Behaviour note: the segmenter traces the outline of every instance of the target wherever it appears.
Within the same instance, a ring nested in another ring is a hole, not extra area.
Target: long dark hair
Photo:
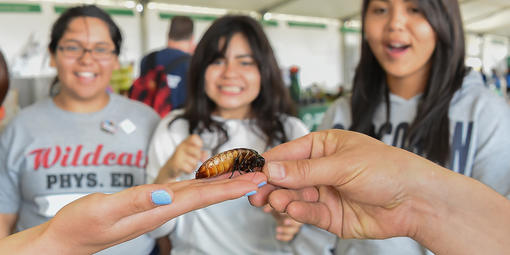
[[[189,133],[201,134],[206,131],[219,131],[219,142],[212,152],[214,152],[229,139],[228,135],[222,123],[213,119],[212,114],[217,105],[206,95],[205,90],[204,78],[207,67],[218,58],[223,58],[233,35],[240,32],[248,41],[260,73],[261,83],[260,93],[251,104],[251,113],[253,124],[262,131],[261,136],[265,139],[267,146],[288,141],[281,119],[281,114],[294,114],[293,105],[287,90],[283,82],[281,73],[268,40],[259,23],[251,17],[228,15],[216,20],[204,34],[197,46],[191,61],[188,76],[188,95],[183,115],[178,117],[189,121]],[[224,37],[225,41],[220,50],[219,41]]]
[[[1,51],[0,52],[0,108],[2,105],[3,101],[6,96],[9,89],[9,76],[7,64]]]
[[[50,38],[50,42],[48,46],[48,50],[52,55],[56,54],[58,44],[60,40],[68,28],[69,24],[76,18],[81,17],[94,17],[99,19],[103,21],[107,25],[112,41],[115,46],[115,54],[119,56],[122,43],[122,35],[120,30],[113,20],[110,15],[100,8],[94,5],[83,5],[70,8],[63,12],[55,22],[52,27]],[[50,89],[50,94],[55,94],[55,84],[58,83],[58,77],[55,78]]]
[[[405,138],[404,149],[420,152],[429,159],[444,165],[450,157],[449,120],[448,114],[450,102],[455,92],[459,89],[468,70],[464,65],[465,49],[464,34],[459,6],[457,0],[417,0],[419,8],[424,15],[437,35],[436,47],[431,57],[431,67],[426,88],[419,104],[415,118],[409,129]],[[367,40],[362,38],[361,58],[356,70],[353,85],[353,94],[351,100],[352,125],[350,129],[376,137],[372,122],[375,111],[380,103],[385,102],[387,110],[387,122],[389,122],[389,91],[385,81],[385,72],[376,59],[368,44]],[[362,20],[365,19],[368,5],[371,0],[364,0],[362,7]],[[363,24],[362,33],[365,34],[365,25]]]

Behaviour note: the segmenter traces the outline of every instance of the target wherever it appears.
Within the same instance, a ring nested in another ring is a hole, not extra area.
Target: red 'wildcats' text
[[[78,145],[74,147],[66,146],[64,149],[58,145],[52,148],[42,148],[33,150],[28,154],[34,156],[34,170],[38,170],[40,167],[47,168],[53,167],[56,164],[63,167],[72,166],[95,166],[104,165],[109,166],[113,165],[126,166],[135,166],[141,168],[145,166],[146,158],[144,155],[143,150],[139,150],[135,153],[121,152],[122,153],[108,152],[103,152],[103,145],[99,144],[94,151],[83,151],[83,145]]]

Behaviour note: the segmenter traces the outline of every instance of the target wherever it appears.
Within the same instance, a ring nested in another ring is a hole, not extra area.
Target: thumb
[[[297,189],[311,186],[322,185],[335,185],[339,184],[338,178],[345,174],[340,172],[337,168],[338,166],[333,157],[323,157],[319,158],[287,161],[278,161],[268,162],[265,166],[263,171],[268,177],[268,182],[275,185],[287,188]]]
[[[195,134],[193,134],[188,137],[188,141],[193,145],[201,148],[203,146],[203,142],[199,135]]]
[[[211,157],[211,153],[209,151],[203,150],[201,152],[200,160],[201,162],[205,162],[207,159]]]

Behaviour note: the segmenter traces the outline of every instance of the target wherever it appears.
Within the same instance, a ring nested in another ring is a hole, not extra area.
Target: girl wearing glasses
[[[152,132],[159,120],[158,115],[149,107],[114,94],[109,94],[106,89],[112,76],[112,71],[119,67],[118,58],[121,46],[122,37],[119,29],[106,12],[95,6],[82,6],[69,9],[60,16],[52,27],[49,49],[51,57],[50,65],[57,69],[57,81],[53,97],[28,107],[18,114],[0,136],[0,237],[38,225],[50,219],[61,208],[68,203],[84,195],[95,192],[113,193],[145,182],[146,153]],[[154,246],[154,241],[144,235],[130,241],[104,251],[105,254],[148,254]]]
[[[466,67],[464,63],[465,50],[464,35],[458,0],[421,0],[417,1],[395,0],[364,0],[362,9],[363,35],[361,57],[354,80],[352,98],[340,98],[329,110],[324,117],[322,129],[335,128],[348,129],[370,135],[390,145],[407,149],[456,172],[476,179],[486,184],[504,196],[510,197],[510,149],[510,135],[510,109],[503,99],[485,89],[480,75]],[[426,254],[425,249],[409,238],[402,237],[383,240],[339,240],[336,254]],[[449,196],[447,190],[443,196]]]

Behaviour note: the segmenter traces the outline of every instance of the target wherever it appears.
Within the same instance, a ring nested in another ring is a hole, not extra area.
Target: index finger
[[[186,140],[189,144],[194,146],[202,148],[201,147],[203,146],[203,142],[199,135],[195,134],[192,134],[186,138]]]

